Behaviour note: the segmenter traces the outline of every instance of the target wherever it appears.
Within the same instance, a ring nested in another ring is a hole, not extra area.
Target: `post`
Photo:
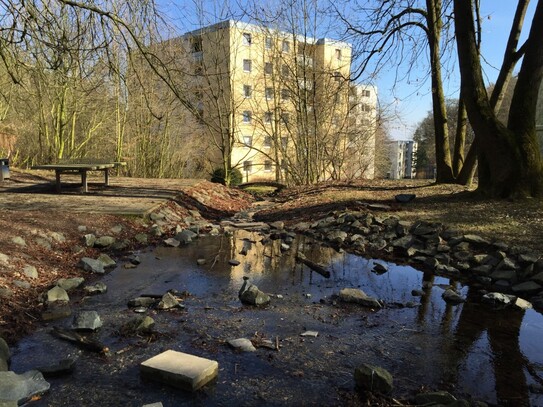
[[[60,194],[61,190],[61,171],[59,170],[55,170],[56,184],[56,192]]]
[[[87,177],[87,171],[86,169],[82,169],[81,172],[81,176],[82,182],[83,192],[86,193],[88,192]]]

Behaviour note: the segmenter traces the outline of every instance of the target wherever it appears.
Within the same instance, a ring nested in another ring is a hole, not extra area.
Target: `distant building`
[[[392,143],[391,154],[391,170],[388,178],[392,179],[415,178],[416,174],[416,162],[417,142],[413,141],[396,141]]]

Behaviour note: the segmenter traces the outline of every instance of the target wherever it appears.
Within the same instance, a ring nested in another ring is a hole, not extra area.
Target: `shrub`
[[[223,168],[218,168],[213,171],[213,173],[211,178],[211,182],[218,183],[225,185],[225,172]],[[237,169],[232,169],[230,175],[230,186],[234,186],[238,185],[242,183],[243,179],[242,173]]]

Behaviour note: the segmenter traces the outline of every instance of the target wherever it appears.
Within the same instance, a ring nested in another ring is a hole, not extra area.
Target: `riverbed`
[[[46,324],[14,346],[11,369],[19,373],[69,357],[77,358],[75,371],[68,375],[49,379],[51,390],[31,406],[137,406],[160,401],[165,406],[194,405],[344,405],[358,402],[352,373],[359,364],[368,363],[383,367],[394,376],[394,399],[409,400],[420,390],[446,390],[460,398],[504,405],[543,405],[543,396],[534,375],[543,376],[543,316],[533,310],[495,309],[480,303],[480,292],[458,282],[424,273],[408,266],[401,266],[337,251],[301,236],[295,239],[288,251],[281,250],[281,240],[270,240],[257,232],[238,230],[231,235],[207,236],[180,248],[157,247],[138,253],[141,263],[133,269],[120,265],[101,280],[109,287],[106,294],[79,299],[76,310],[97,310],[104,326],[91,337],[109,346],[110,354],[105,356],[79,349],[50,335],[53,326],[71,327],[71,317]],[[219,378],[194,394],[140,378],[139,370],[141,362],[169,348],[219,361]],[[126,303],[139,295],[162,295],[169,289],[183,294],[185,308],[172,311],[147,310],[147,314],[156,320],[155,334],[148,336],[124,336],[119,328],[136,314]],[[360,288],[367,294],[384,302],[384,308],[376,310],[339,302],[335,295],[345,287]],[[244,277],[272,296],[270,305],[263,308],[242,305],[237,297]],[[237,353],[226,344],[227,340],[242,337],[252,339],[256,342],[266,338],[279,345],[279,351],[263,347],[252,353]],[[297,251],[325,266],[332,274],[328,279],[295,261]],[[440,296],[451,285],[468,298],[465,304],[449,305]],[[379,275],[372,271],[375,262],[383,263],[389,270]],[[301,337],[305,331],[319,332],[317,337]],[[413,296],[412,290],[422,290],[424,296]],[[197,259],[205,259],[205,264],[198,266]],[[241,264],[234,266],[228,263],[233,259]]]

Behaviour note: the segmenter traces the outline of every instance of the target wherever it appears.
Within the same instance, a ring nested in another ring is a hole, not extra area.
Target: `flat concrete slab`
[[[146,378],[164,383],[180,388],[191,391],[197,390],[215,378],[218,374],[218,362],[181,352],[169,350],[160,354],[141,363],[140,368],[141,375]]]

